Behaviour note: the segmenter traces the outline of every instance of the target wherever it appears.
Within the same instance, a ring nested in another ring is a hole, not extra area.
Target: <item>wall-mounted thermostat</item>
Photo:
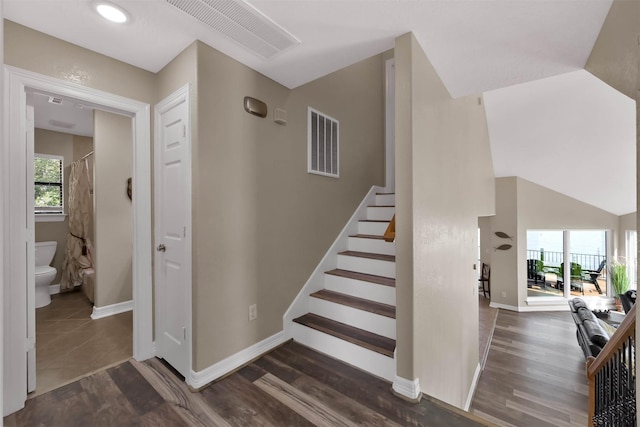
[[[282,109],[276,108],[274,111],[274,122],[282,125],[286,125],[287,121],[287,113],[286,111]]]

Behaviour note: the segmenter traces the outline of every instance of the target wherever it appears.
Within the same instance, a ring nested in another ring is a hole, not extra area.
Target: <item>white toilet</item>
[[[51,300],[49,286],[56,276],[57,272],[55,268],[50,266],[56,251],[57,241],[48,241],[44,242],[35,242],[35,304],[36,308],[40,308],[50,304]]]

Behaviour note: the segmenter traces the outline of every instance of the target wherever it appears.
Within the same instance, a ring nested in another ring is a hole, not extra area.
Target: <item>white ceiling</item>
[[[454,98],[581,69],[584,67],[611,4],[611,0],[338,0],[253,0],[248,2],[301,40],[301,44],[270,60],[264,60],[252,54],[214,30],[170,5],[164,0],[112,0],[131,14],[132,22],[119,26],[103,20],[92,9],[93,0],[4,0],[5,18],[156,73],[197,38],[289,88],[293,88],[393,47],[395,37],[413,31]]]
[[[86,103],[80,102],[74,99],[57,96],[55,98],[61,99],[61,104],[53,103],[50,102],[51,95],[45,93],[35,92],[28,92],[26,101],[34,107],[34,123],[36,128],[44,129],[77,135],[93,137],[93,108]]]
[[[635,102],[583,70],[575,72],[485,93],[484,99],[496,177],[518,176],[618,215],[636,211],[636,117]]]
[[[615,213],[635,212],[635,178],[632,189],[620,184],[619,178],[635,175],[635,165],[622,164],[610,149],[612,140],[619,141],[623,153],[635,149],[635,127],[626,122],[620,126],[630,126],[624,136],[619,135],[619,126],[606,124],[603,117],[619,120],[606,111],[631,110],[628,99],[606,94],[600,81],[577,71],[583,69],[611,5],[610,0],[250,0],[250,4],[297,37],[302,43],[269,60],[261,59],[205,25],[168,4],[165,0],[112,0],[131,14],[131,22],[121,26],[104,21],[92,9],[93,0],[4,0],[4,15],[8,19],[147,70],[157,72],[197,38],[289,88],[293,88],[393,47],[395,37],[412,30],[452,96],[456,97],[485,93],[495,171],[500,176],[511,173]],[[521,150],[528,150],[527,144],[544,144],[567,153],[579,164],[591,164],[593,151],[598,147],[599,164],[616,164],[616,173],[601,174],[600,179],[586,179],[567,168],[512,168],[523,161]],[[603,104],[577,102],[585,92],[596,96]],[[589,121],[579,119],[570,106],[581,107]],[[514,123],[535,127],[529,132],[521,131]],[[634,168],[623,173],[622,166]],[[538,81],[530,86],[522,83]]]

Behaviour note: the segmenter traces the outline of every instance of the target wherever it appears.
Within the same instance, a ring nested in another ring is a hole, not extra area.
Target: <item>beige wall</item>
[[[101,111],[94,111],[94,166],[95,240],[95,265],[96,269],[95,306],[101,307],[132,300],[132,269],[133,231],[132,206],[126,192],[128,178],[132,176],[133,148],[132,144],[133,132],[131,118]]]
[[[76,83],[151,104],[154,99],[154,74],[97,53],[66,42],[15,23],[6,19],[4,23],[5,51],[5,63],[9,65],[67,81]]]
[[[201,370],[282,330],[282,315],[370,187],[375,184],[383,185],[383,63],[380,55],[293,90],[289,90],[205,45],[198,42],[198,138],[193,141],[193,235],[194,370]],[[335,179],[307,174],[306,127],[308,105],[340,120],[340,179]],[[253,96],[267,103],[270,113],[264,120],[243,111],[243,96]],[[287,110],[289,122],[284,126],[273,123],[273,111],[275,107]],[[248,306],[255,303],[258,307],[258,320],[248,322]]]
[[[413,367],[404,366],[411,357],[399,356],[398,373],[410,379],[419,378],[422,391],[457,407],[463,407],[467,400],[478,363],[478,327],[477,272],[474,268],[477,258],[477,238],[478,216],[494,214],[495,190],[487,127],[484,109],[476,96],[453,100],[412,33],[396,38],[396,171],[409,170],[396,175],[396,219],[402,231],[396,229],[397,267],[396,291],[399,301],[398,312],[413,311],[413,319],[398,319],[398,336],[403,338],[397,349],[398,354],[405,353],[411,336],[413,340]]]
[[[607,17],[585,67],[585,69],[616,89],[634,99],[637,97],[638,81],[640,77],[638,61],[638,37],[640,33],[640,2],[633,0],[614,0],[612,4]]]
[[[504,251],[495,251],[492,256],[492,302],[513,307],[526,307],[527,289],[527,241],[526,231],[534,229],[561,230],[575,229],[580,230],[596,229],[601,230],[611,230],[614,238],[613,247],[618,247],[619,217],[615,215],[562,194],[520,178],[509,177],[496,179],[497,215],[491,219],[491,232],[500,231],[516,236],[514,248]],[[494,235],[492,239],[492,246],[495,247],[504,242]]]

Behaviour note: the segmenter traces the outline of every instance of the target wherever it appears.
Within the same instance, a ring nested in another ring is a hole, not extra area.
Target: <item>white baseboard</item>
[[[102,307],[98,307],[94,306],[91,318],[95,320],[98,319],[118,314],[133,310],[133,300],[123,302],[114,304]]]
[[[406,398],[411,401],[419,401],[421,396],[421,391],[418,378],[416,378],[412,381],[398,376],[395,376],[392,386],[393,391],[397,394]]]
[[[195,389],[200,389],[215,380],[229,373],[269,351],[287,341],[288,339],[283,331],[276,334],[261,341],[217,363],[199,372],[191,371],[187,383]]]
[[[473,399],[477,385],[482,370],[480,362],[476,368],[470,389],[468,395],[467,400],[463,409],[468,412],[473,400]]]
[[[496,308],[508,310],[513,311],[519,311],[518,307],[504,304],[497,303],[492,301],[491,303],[490,301],[490,307],[492,308]]]

